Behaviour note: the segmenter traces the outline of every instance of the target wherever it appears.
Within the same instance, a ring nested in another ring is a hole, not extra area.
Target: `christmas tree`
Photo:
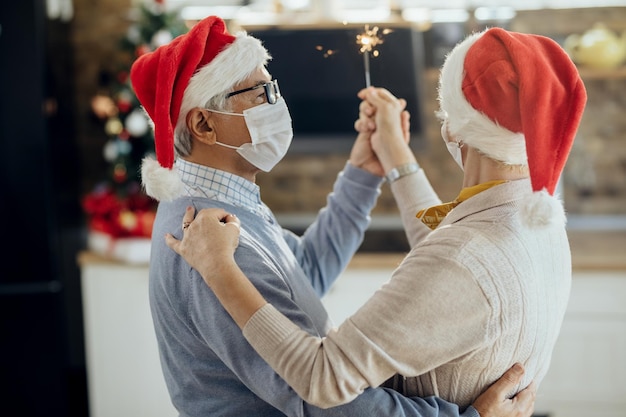
[[[155,0],[151,3],[143,4],[134,11],[137,15],[124,38],[120,41],[121,57],[119,68],[111,78],[107,94],[99,94],[92,99],[92,111],[102,121],[108,139],[103,148],[103,156],[108,165],[106,179],[96,186],[94,190],[83,198],[82,205],[89,218],[89,231],[104,234],[114,239],[132,237],[150,238],[156,203],[144,193],[140,185],[140,169],[142,158],[154,152],[154,139],[149,119],[141,107],[132,89],[129,78],[130,67],[136,58],[169,42],[187,30],[177,11],[167,11],[163,0]]]

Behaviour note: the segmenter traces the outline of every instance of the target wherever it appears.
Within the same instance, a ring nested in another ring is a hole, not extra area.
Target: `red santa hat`
[[[529,217],[542,224],[552,215],[554,205],[546,202],[545,197],[552,196],[570,151],[586,102],[586,91],[576,68],[565,51],[552,39],[542,36],[512,32],[499,28],[491,28],[482,32],[470,35],[450,52],[442,68],[439,86],[439,104],[446,121],[450,135],[491,158],[508,165],[528,165],[535,201],[527,205]]]
[[[141,104],[153,122],[154,126],[156,161],[151,158],[145,158],[142,164],[142,181],[148,195],[160,200],[171,200],[181,195],[183,185],[177,172],[173,168],[175,158],[174,139],[177,124],[184,123],[187,112],[194,107],[203,107],[211,98],[230,89],[247,78],[253,72],[260,67],[265,66],[270,56],[259,40],[240,32],[234,36],[228,33],[224,20],[215,16],[209,16],[193,26],[189,32],[176,38],[172,42],[138,58],[132,66],[130,76],[134,91]]]

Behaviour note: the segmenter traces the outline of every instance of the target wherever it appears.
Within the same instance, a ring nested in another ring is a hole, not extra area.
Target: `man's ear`
[[[214,144],[217,139],[215,134],[214,121],[211,112],[205,109],[199,108],[194,108],[187,113],[186,120],[187,127],[194,138],[206,144]]]

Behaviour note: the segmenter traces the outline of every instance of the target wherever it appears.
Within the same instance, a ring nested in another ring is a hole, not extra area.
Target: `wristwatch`
[[[402,177],[419,171],[420,167],[417,162],[407,163],[408,164],[401,165],[392,169],[387,173],[385,177],[387,182],[391,183],[397,180]]]

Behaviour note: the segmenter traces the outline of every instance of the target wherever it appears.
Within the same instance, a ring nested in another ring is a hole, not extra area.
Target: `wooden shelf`
[[[619,67],[614,69],[596,69],[579,66],[579,72],[583,80],[613,80],[626,79],[626,66]]]
[[[626,79],[626,65],[621,67],[613,69],[597,69],[580,66],[578,68],[580,75],[583,80],[615,80]],[[439,77],[440,68],[427,68],[424,72],[424,77],[430,81],[437,81]]]

